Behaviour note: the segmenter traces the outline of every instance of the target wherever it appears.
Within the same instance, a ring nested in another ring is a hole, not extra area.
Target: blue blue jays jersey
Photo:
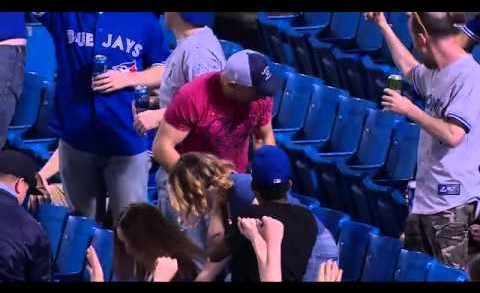
[[[94,55],[106,55],[109,69],[121,71],[141,71],[149,67],[163,63],[170,53],[166,47],[160,26],[154,14],[125,12],[113,13],[84,12],[44,13],[33,13],[49,30],[55,43],[58,68],[58,78],[56,95],[50,126],[60,138],[79,150],[106,156],[128,156],[137,154],[146,150],[148,146],[147,137],[137,134],[133,126],[133,116],[131,112],[131,104],[134,98],[134,88],[127,88],[107,94],[94,93],[91,88]]]

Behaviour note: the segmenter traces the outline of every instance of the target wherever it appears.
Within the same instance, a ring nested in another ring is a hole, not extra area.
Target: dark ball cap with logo
[[[22,178],[28,183],[29,187],[28,194],[42,194],[36,188],[37,183],[36,176],[37,172],[35,163],[32,158],[22,153],[15,151],[9,150],[4,151],[0,151],[0,174],[12,175],[18,178]]]
[[[251,50],[242,50],[232,55],[227,61],[223,73],[232,83],[248,87],[254,87],[260,97],[270,97],[275,95],[281,89],[282,81],[280,77],[271,71],[269,59],[264,55],[258,52]]]

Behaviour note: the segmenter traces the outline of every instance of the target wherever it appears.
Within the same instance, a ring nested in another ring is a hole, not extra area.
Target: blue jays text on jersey
[[[138,135],[133,126],[133,117],[131,111],[131,104],[134,98],[133,88],[127,88],[107,94],[94,93],[91,88],[94,55],[107,55],[107,65],[109,69],[126,72],[142,71],[151,66],[163,63],[169,54],[158,20],[153,13],[144,13],[122,12],[117,13],[75,12],[33,13],[48,29],[52,36],[56,49],[58,81],[50,125],[60,138],[79,150],[105,156],[128,156],[140,153],[147,149],[148,143],[145,137]]]

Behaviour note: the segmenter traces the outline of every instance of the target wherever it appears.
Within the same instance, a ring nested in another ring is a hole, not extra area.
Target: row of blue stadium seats
[[[399,74],[398,70],[394,67],[391,55],[381,33],[376,25],[364,19],[361,12],[307,12],[299,14],[288,14],[284,16],[270,16],[266,13],[257,13],[257,20],[260,40],[265,51],[273,60],[293,67],[302,73],[322,78],[329,85],[348,90],[352,96],[378,101],[385,86],[386,77],[391,74]],[[403,43],[416,54],[408,30],[406,13],[400,12],[391,12],[386,14],[387,19]],[[473,50],[474,56],[479,60],[480,52],[480,45]],[[408,95],[415,96],[412,90],[408,88]]]
[[[400,240],[380,235],[378,229],[372,226],[351,221],[347,215],[337,211],[321,207],[318,201],[308,197],[296,196],[311,209],[315,216],[319,218],[333,234],[340,248],[340,265],[344,271],[343,281],[397,281],[402,282],[421,281],[466,281],[467,277],[465,272],[441,264],[427,255],[422,253],[404,250]],[[50,241],[54,264],[54,281],[89,281],[89,276],[86,267],[85,253],[89,245],[93,246],[97,253],[107,281],[112,279],[113,231],[98,228],[92,220],[82,217],[70,215],[68,208],[46,204],[40,206],[36,216],[46,231]]]
[[[416,165],[416,154],[419,136],[419,126],[392,112],[380,110],[375,102],[348,96],[346,91],[326,85],[318,78],[291,72],[284,73],[286,78],[284,91],[275,97],[273,126],[277,142],[290,156],[294,172],[294,192],[317,196],[325,205],[349,213],[355,220],[379,226],[384,234],[398,238],[403,229],[404,221],[409,209],[402,193],[409,180],[413,179]],[[274,71],[282,66],[274,65]]]
[[[402,242],[396,238],[381,235],[379,229],[367,224],[355,222],[346,214],[336,210],[322,207],[320,202],[314,198],[295,194],[297,198],[311,210],[314,214],[331,232],[339,246],[340,252],[339,266],[344,270],[343,281],[380,282],[436,282],[440,281],[451,282],[469,280],[465,271],[449,267],[440,263],[429,255],[419,252],[402,249]]]
[[[112,276],[113,242],[113,231],[104,229],[97,226],[94,221],[85,217],[81,217],[72,215],[67,207],[44,204],[39,207],[35,216],[46,232],[50,242],[53,267],[53,281],[88,281],[90,278],[86,265],[86,250],[91,244],[96,251],[100,261],[104,274],[105,280],[110,280]]]

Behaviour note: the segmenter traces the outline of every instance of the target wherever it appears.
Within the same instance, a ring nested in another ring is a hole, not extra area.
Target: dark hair
[[[471,281],[480,281],[480,253],[475,255],[468,261],[467,269],[468,269],[469,276]]]
[[[433,38],[441,38],[457,34],[460,32],[459,28],[454,25],[459,24],[464,24],[466,21],[466,16],[464,12],[412,12],[411,16],[412,22],[412,29],[415,34],[421,33],[425,34],[425,30],[428,35]],[[414,15],[417,14],[418,18]]]
[[[281,183],[270,185],[262,185],[258,184],[254,181],[252,181],[252,190],[257,192],[258,196],[264,201],[271,201],[276,200],[283,199],[287,198],[287,193],[290,188],[290,184],[289,182]]]
[[[135,203],[128,206],[121,214],[114,230],[114,270],[117,277],[121,280],[128,280],[133,277],[139,280],[144,280],[148,272],[152,271],[155,260],[159,257],[166,257],[177,258],[179,269],[173,280],[193,280],[198,272],[198,268],[194,260],[199,260],[203,257],[203,253],[196,245],[192,243],[176,225],[166,220],[158,209],[146,203]],[[142,263],[137,256],[128,254],[123,243],[118,239],[117,228],[120,228],[125,238],[133,251],[132,254],[140,253],[144,255],[148,263]]]

